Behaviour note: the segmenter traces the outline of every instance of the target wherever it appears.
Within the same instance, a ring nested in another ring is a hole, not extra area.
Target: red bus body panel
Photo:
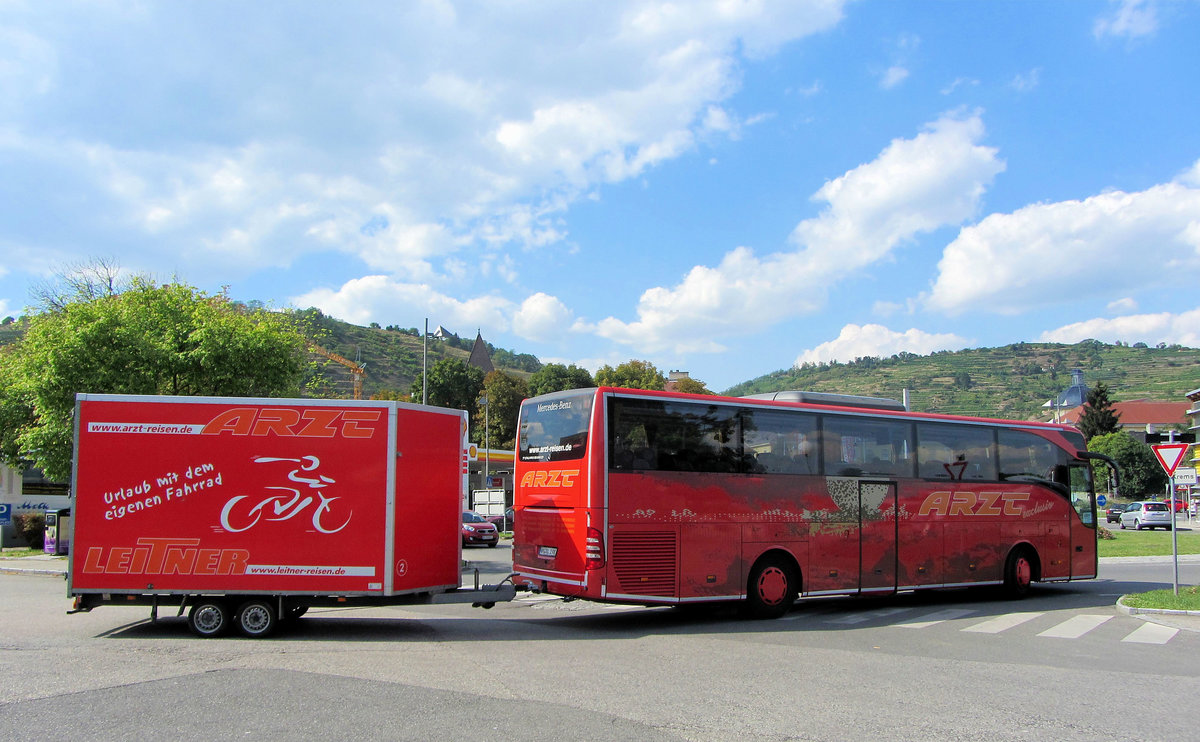
[[[1003,583],[1007,556],[1013,548],[1026,543],[1037,552],[1041,582],[1093,578],[1096,572],[1095,530],[1085,525],[1065,496],[1033,483],[802,475],[609,470],[607,456],[607,401],[613,395],[760,407],[747,400],[606,389],[593,390],[592,419],[586,457],[574,461],[516,462],[514,569],[517,583],[550,593],[606,601],[663,604],[745,598],[750,568],[767,551],[789,554],[802,572],[801,596],[876,594],[914,589]],[[1065,451],[1073,448],[1057,426],[968,418],[859,410],[861,414],[911,421],[928,420],[1010,426],[1034,432]],[[587,570],[584,550],[589,526],[602,534],[603,565]],[[801,409],[818,414],[831,408],[808,404]],[[568,486],[562,472],[572,473]]]
[[[460,580],[460,514],[464,491],[463,468],[465,413],[385,402],[80,395],[77,404],[77,441],[72,493],[75,529],[70,572],[70,593],[387,595],[458,588]]]

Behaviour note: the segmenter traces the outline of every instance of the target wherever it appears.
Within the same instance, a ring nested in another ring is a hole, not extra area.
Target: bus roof
[[[827,412],[840,411],[846,414],[869,414],[873,412],[889,417],[946,422],[958,422],[1062,432],[1076,432],[1077,428],[1069,424],[923,412],[906,411],[899,402],[884,398],[860,397],[827,393],[799,392],[782,392],[744,397],[735,397],[613,387],[596,387],[598,388],[566,390],[538,396],[547,398],[583,394],[609,394],[686,400],[697,402],[707,402],[725,405],[782,407]],[[875,400],[881,403],[892,403],[896,408],[886,406],[861,404],[853,405],[844,403],[846,398],[864,400]],[[792,394],[804,395],[803,401],[791,398]]]

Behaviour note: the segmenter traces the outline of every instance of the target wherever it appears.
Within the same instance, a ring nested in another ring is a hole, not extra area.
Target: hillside
[[[363,387],[364,396],[406,394],[422,370],[422,340],[418,328],[388,328],[356,326],[327,316],[316,310],[311,309],[294,313],[306,335],[320,346],[349,360],[364,364],[366,370]],[[318,397],[351,397],[353,388],[352,374],[348,368],[310,352],[312,367],[304,383],[303,395]],[[526,379],[541,366],[536,357],[488,346],[495,368]],[[430,367],[443,358],[456,358],[467,362],[475,338],[463,336],[443,340],[430,338],[428,345],[428,363]],[[21,339],[28,323],[25,317],[0,326],[0,347]]]
[[[365,366],[364,398],[383,393],[407,393],[422,370],[422,339],[420,329],[390,326],[386,328],[357,326],[326,316],[315,310],[301,312],[310,326],[309,336],[326,349]],[[351,396],[352,375],[348,368],[310,353],[320,377],[311,374],[304,393],[316,396]],[[526,378],[540,367],[540,363],[533,355],[516,353],[488,345],[495,368],[510,374]],[[455,358],[467,362],[475,336],[462,337],[443,340],[430,338],[428,345],[428,364],[431,368],[436,362],[445,358]]]
[[[732,387],[726,393],[735,396],[786,389],[794,389],[900,398],[908,388],[913,409],[918,411],[1024,419],[1044,418],[1043,404],[1070,385],[1070,369],[1081,368],[1089,388],[1100,382],[1108,384],[1113,401],[1141,399],[1184,401],[1184,394],[1200,386],[1200,349],[1177,346],[1151,348],[1143,346],[1111,345],[1091,340],[1072,345],[1041,343],[1021,343],[1000,347],[936,353],[926,356],[903,353],[885,359],[865,358],[848,363],[819,364],[777,371]]]
[[[1186,392],[1200,387],[1200,348],[1111,345],[1091,340],[1076,344],[1018,343],[1001,347],[938,352],[924,357],[905,352],[888,358],[861,358],[852,362],[820,364],[781,370],[738,384],[723,392],[732,396],[791,389],[901,398],[908,388],[913,410],[1017,419],[1045,419],[1043,404],[1069,386],[1071,368],[1081,368],[1089,387],[1104,381],[1114,401],[1141,399],[1182,401]],[[422,340],[418,328],[355,326],[310,309],[297,313],[311,338],[328,350],[365,365],[364,395],[407,393],[422,367]],[[347,368],[310,353],[314,368],[303,393],[314,396],[349,397],[353,378]],[[462,337],[428,341],[429,366],[444,358],[468,359],[474,336],[458,327]],[[526,378],[542,365],[533,355],[490,347],[493,364],[505,372]],[[0,346],[15,340],[23,333],[25,322],[19,321],[0,326]]]

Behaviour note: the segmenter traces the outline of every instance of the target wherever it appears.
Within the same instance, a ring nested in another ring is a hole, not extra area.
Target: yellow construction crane
[[[324,357],[348,368],[352,374],[353,390],[353,399],[358,400],[362,398],[363,386],[363,380],[365,376],[365,364],[353,361],[313,343],[309,342],[307,346],[310,352]]]

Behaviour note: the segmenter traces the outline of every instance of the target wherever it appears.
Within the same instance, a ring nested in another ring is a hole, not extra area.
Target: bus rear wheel
[[[785,614],[793,605],[799,590],[799,581],[794,569],[781,557],[763,557],[750,572],[748,583],[746,612],[752,617],[762,619],[777,618]]]
[[[1018,547],[1011,552],[1006,562],[1004,577],[1004,590],[1008,597],[1016,600],[1027,596],[1033,581],[1035,568],[1030,549],[1026,547]]]

